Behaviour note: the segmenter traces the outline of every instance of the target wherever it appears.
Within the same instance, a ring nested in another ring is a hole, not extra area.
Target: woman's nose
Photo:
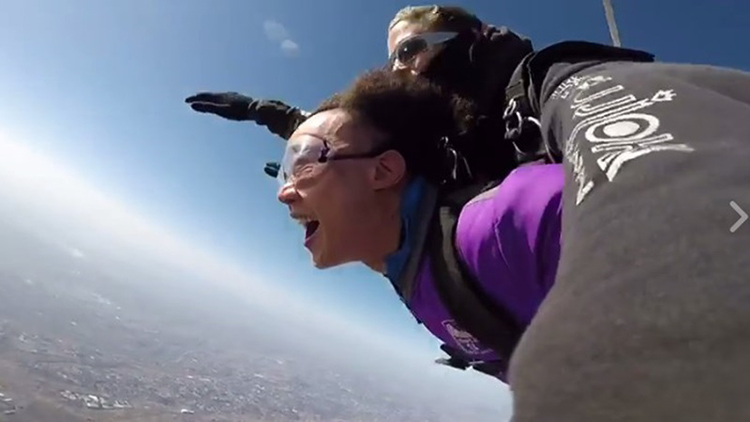
[[[299,194],[291,181],[289,181],[282,185],[277,194],[277,198],[282,204],[289,205],[296,201],[299,197]]]

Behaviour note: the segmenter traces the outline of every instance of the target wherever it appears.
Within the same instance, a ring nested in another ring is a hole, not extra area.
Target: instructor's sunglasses
[[[389,62],[392,68],[397,67],[401,68],[412,66],[417,56],[426,51],[433,46],[441,44],[451,40],[457,36],[458,32],[428,32],[413,35],[400,41],[389,58]]]

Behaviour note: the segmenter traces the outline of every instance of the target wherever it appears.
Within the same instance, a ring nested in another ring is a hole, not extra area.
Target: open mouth
[[[312,220],[304,224],[305,230],[305,238],[308,239],[312,237],[316,232],[318,229],[320,225],[319,221],[315,220]]]

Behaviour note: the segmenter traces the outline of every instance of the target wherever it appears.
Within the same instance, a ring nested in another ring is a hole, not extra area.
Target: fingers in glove
[[[205,102],[221,104],[236,103],[248,103],[254,100],[250,97],[236,92],[201,92],[185,99],[185,103],[200,102]]]
[[[273,178],[277,178],[280,171],[280,164],[276,162],[269,162],[265,164],[264,171],[267,175]]]
[[[207,113],[217,113],[228,107],[212,103],[200,102],[190,103],[190,107],[194,110],[198,112]]]
[[[188,97],[185,100],[186,103],[205,102],[212,103],[221,102],[221,94],[206,92],[202,92]]]

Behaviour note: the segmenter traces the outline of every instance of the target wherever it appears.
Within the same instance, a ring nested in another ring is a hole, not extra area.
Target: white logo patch
[[[584,138],[591,144],[590,151],[596,158],[597,165],[609,182],[613,181],[625,163],[650,153],[660,151],[669,151],[692,152],[693,148],[685,144],[675,143],[673,134],[660,130],[661,123],[658,117],[644,112],[648,107],[661,102],[671,102],[676,96],[674,90],[660,90],[649,97],[640,99],[628,93],[623,85],[608,86],[598,90],[591,89],[610,81],[611,77],[600,75],[593,75],[585,77],[571,77],[560,85],[551,96],[551,99],[570,99],[573,112],[573,119],[578,121],[565,142],[565,157],[570,162],[578,188],[576,199],[576,206],[580,204],[594,187],[595,182],[586,171],[578,136],[581,132]]]
[[[461,350],[470,355],[476,355],[486,353],[490,351],[490,349],[482,347],[477,339],[467,332],[459,328],[455,321],[451,320],[446,320],[441,323],[448,333],[454,340]]]

